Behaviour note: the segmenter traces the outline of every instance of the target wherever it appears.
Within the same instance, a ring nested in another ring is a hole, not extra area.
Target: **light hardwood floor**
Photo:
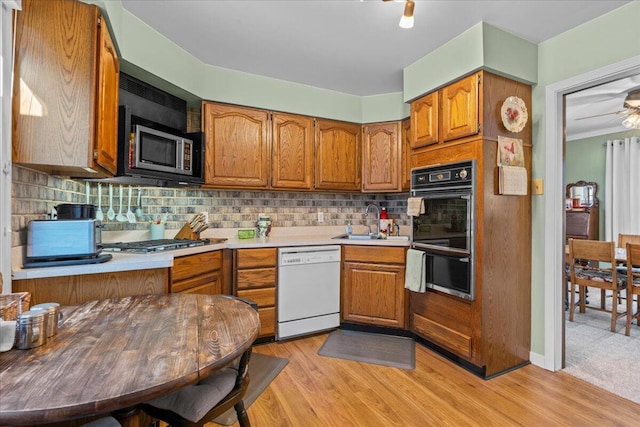
[[[253,427],[276,426],[367,426],[508,426],[512,425],[533,426],[640,426],[640,405],[636,404],[561,372],[553,373],[532,365],[514,371],[489,380],[483,380],[419,344],[416,345],[416,370],[406,370],[319,356],[317,352],[326,339],[327,333],[280,343],[261,344],[254,348],[254,352],[289,358],[289,363],[264,392],[247,410]]]

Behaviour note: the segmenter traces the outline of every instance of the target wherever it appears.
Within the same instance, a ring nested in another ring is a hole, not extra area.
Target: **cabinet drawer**
[[[202,274],[220,269],[222,265],[222,251],[213,251],[204,253],[175,258],[173,267],[171,269],[172,281],[179,281],[187,278],[197,276]]]
[[[220,290],[218,293],[221,293],[221,284],[219,276],[219,272],[215,272],[209,273],[179,281],[172,280],[170,287],[170,293],[186,292],[194,288],[200,287],[204,285],[209,284],[216,283]],[[194,291],[193,293],[198,293]]]
[[[198,286],[190,288],[180,292],[186,294],[197,294],[214,295],[218,295],[222,294],[222,290],[221,281],[217,280],[213,282],[208,282]]]
[[[253,301],[257,303],[259,307],[275,306],[275,302],[276,296],[275,288],[264,288],[260,289],[239,290],[236,295],[241,298],[245,298]]]
[[[238,270],[236,275],[237,279],[237,290],[265,287],[275,287],[276,283],[276,270],[275,266],[270,268],[262,268],[247,270]]]
[[[259,308],[258,312],[261,324],[260,328],[259,337],[271,336],[275,335],[276,327],[276,311],[275,307],[269,307],[267,308]]]
[[[352,261],[370,263],[399,264],[405,264],[405,256],[406,248],[402,247],[384,247],[358,246],[344,245],[342,249],[344,257],[344,261]]]
[[[438,345],[451,350],[457,354],[471,359],[472,352],[471,347],[471,337],[462,334],[433,321],[414,313],[413,316],[413,327],[415,332]]]
[[[241,249],[236,251],[236,258],[237,262],[236,266],[238,269],[242,269],[260,267],[275,267],[277,263],[277,250],[274,248],[262,248],[260,249]]]

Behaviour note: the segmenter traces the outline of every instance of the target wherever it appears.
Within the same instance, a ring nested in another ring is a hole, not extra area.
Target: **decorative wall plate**
[[[513,132],[519,132],[523,130],[528,120],[528,113],[524,102],[521,98],[514,96],[509,96],[504,102],[501,108],[501,116],[503,124],[508,131]]]

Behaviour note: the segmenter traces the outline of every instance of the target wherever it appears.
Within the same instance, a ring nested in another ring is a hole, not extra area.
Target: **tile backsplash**
[[[390,217],[395,219],[401,226],[410,224],[406,212],[406,200],[409,193],[378,194],[329,193],[307,192],[217,190],[190,188],[133,187],[132,212],[136,210],[138,191],[142,194],[142,216],[133,224],[106,220],[106,212],[108,207],[108,185],[103,184],[101,204],[105,217],[105,231],[146,230],[148,221],[167,215],[167,229],[179,229],[198,212],[209,212],[209,228],[254,228],[259,213],[270,215],[273,227],[306,226],[327,226],[346,225],[350,220],[353,225],[363,225],[367,223],[364,213],[367,204],[373,202],[387,209]],[[18,246],[26,244],[26,228],[29,220],[46,218],[55,206],[61,203],[85,203],[85,181],[57,177],[14,165],[12,171],[12,246]],[[97,182],[90,182],[90,203],[97,205]],[[114,185],[114,209],[117,214],[119,207],[118,186]],[[124,202],[123,213],[126,213],[128,188],[124,185]],[[324,221],[318,224],[318,211],[323,213]]]

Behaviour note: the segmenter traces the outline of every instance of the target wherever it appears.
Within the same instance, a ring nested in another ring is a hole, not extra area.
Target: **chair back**
[[[618,242],[617,247],[620,248],[625,248],[627,244],[627,243],[640,244],[640,235],[636,234],[625,234],[619,233],[618,236]]]
[[[628,288],[630,292],[640,293],[640,291],[633,291],[632,289],[633,287],[640,288],[640,244],[628,243],[626,244],[627,268],[627,278]]]
[[[569,244],[571,263],[570,262],[571,281],[572,283],[608,289],[621,284],[616,272],[615,247],[614,242],[578,239],[570,239]],[[600,266],[601,261],[602,262],[611,264],[608,267]]]

